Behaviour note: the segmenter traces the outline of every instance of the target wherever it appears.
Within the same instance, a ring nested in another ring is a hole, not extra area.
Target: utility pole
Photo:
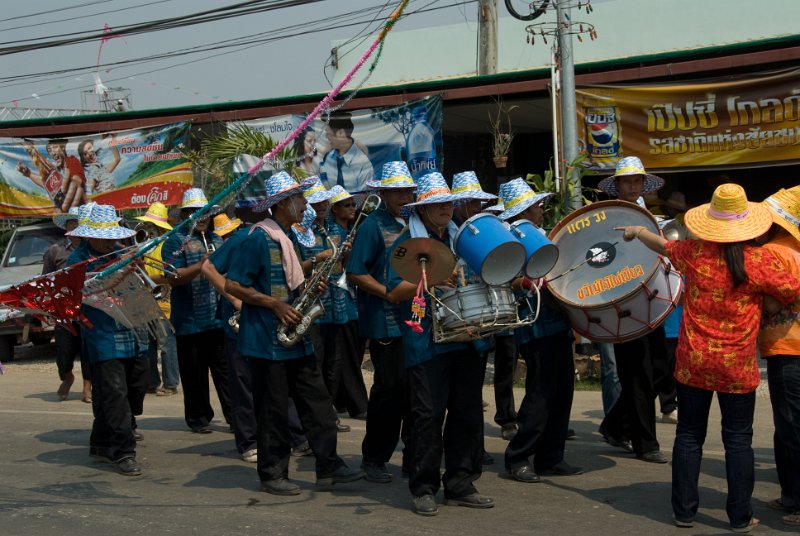
[[[497,70],[497,0],[479,0],[479,11],[478,15],[479,27],[478,75],[485,75],[496,74]]]
[[[576,101],[574,67],[574,62],[569,1],[561,0],[556,0],[557,17],[559,58],[561,70],[560,77],[561,97],[560,101],[562,146],[563,150],[565,178],[573,187],[573,194],[570,201],[572,208],[578,209],[582,204],[581,199],[581,185],[576,170],[571,170],[568,166],[578,157],[578,143],[576,117]]]

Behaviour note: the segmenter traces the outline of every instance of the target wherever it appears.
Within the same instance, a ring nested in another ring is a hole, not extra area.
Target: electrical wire
[[[62,18],[57,20],[6,28],[0,28],[0,31],[6,32],[55,24],[59,24],[75,20],[86,19],[88,15],[80,15],[72,17]],[[173,1],[174,0],[157,0],[151,2],[138,4],[134,6],[130,6],[122,8],[111,10],[91,13],[90,17],[93,17],[121,12],[146,7],[151,5],[165,3]],[[102,0],[105,1],[115,1],[113,0]],[[60,12],[64,10],[57,10]]]
[[[95,0],[72,6],[67,6],[49,10],[22,15],[12,17],[3,19],[0,19],[0,22],[4,22],[14,20],[58,12],[60,13],[69,10],[115,1],[116,0]]]

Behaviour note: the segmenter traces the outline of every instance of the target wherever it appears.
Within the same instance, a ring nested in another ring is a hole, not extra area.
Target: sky
[[[381,20],[387,19],[399,0],[318,0],[276,10],[239,16],[229,19],[141,34],[93,41],[9,54],[10,47],[59,39],[65,34],[119,29],[128,25],[190,14],[235,4],[237,0],[36,0],[32,2],[4,2],[0,17],[0,107],[70,109],[96,109],[102,106],[92,92],[98,81],[108,88],[124,88],[130,91],[131,108],[140,110],[270,98],[329,91],[332,68],[325,69],[333,40],[354,39],[352,46],[374,39]],[[477,0],[412,0],[406,10],[408,16],[400,20],[395,28],[409,30],[466,20],[475,22],[478,9]],[[220,46],[223,41],[247,37],[251,40],[267,39],[271,41],[125,65],[108,66],[112,63],[135,60],[194,47]],[[293,3],[288,1],[263,0],[250,6]],[[71,70],[65,73],[21,78],[58,70]],[[414,11],[441,8],[419,14]],[[516,1],[522,10],[525,2]]]

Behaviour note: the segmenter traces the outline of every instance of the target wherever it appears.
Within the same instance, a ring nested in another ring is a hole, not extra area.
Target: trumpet
[[[344,254],[348,249],[347,244],[351,243],[360,224],[362,217],[367,216],[375,210],[381,205],[382,201],[380,197],[376,195],[369,195],[366,199],[361,211],[359,215],[345,239],[342,248]],[[343,271],[341,275],[334,284],[341,289],[349,291],[351,290],[348,283],[346,269],[343,265]]]
[[[208,254],[214,253],[216,249],[213,243],[213,241],[209,243],[206,238],[205,233],[206,232],[200,232],[204,246]]]
[[[134,273],[144,286],[149,287],[154,299],[157,301],[164,299],[169,295],[170,287],[165,284],[156,284],[142,267],[138,264],[134,266]]]
[[[135,244],[141,244],[149,241],[159,236],[156,226],[149,222],[140,222],[134,228],[135,234],[133,238]]]

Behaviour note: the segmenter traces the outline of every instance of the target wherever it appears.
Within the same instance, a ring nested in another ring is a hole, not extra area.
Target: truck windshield
[[[43,255],[50,246],[64,238],[64,231],[57,228],[43,229],[29,232],[17,233],[7,257],[7,261],[5,266],[9,267],[39,264],[43,263]]]

